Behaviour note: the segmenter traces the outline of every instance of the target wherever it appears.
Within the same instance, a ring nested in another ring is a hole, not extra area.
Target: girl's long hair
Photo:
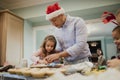
[[[51,41],[54,42],[54,47],[52,51],[48,53],[51,54],[55,53],[56,44],[57,44],[56,38],[52,35],[47,35],[49,36],[46,36],[41,46],[39,47],[43,49],[42,50],[46,57],[47,53],[47,49],[46,51],[45,46],[47,41]]]

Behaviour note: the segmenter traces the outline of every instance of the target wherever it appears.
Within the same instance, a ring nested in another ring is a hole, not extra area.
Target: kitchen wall
[[[31,62],[30,58],[33,52],[33,39],[34,41],[33,36],[33,31],[32,24],[28,21],[25,20],[24,23],[24,58],[29,60],[28,61],[30,64]]]

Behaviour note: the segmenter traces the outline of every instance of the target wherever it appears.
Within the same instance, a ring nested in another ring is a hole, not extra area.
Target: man
[[[60,52],[58,52],[58,53],[50,55],[45,58],[48,62],[51,62],[58,59],[62,57],[64,57],[67,64],[73,64],[86,61],[89,61],[88,58],[91,54],[87,43],[87,28],[84,21],[83,20],[83,19],[76,17],[72,17],[68,15],[65,15],[65,13],[64,9],[59,6],[58,3],[55,3],[55,4],[48,6],[46,12],[46,19],[50,21],[52,24],[53,25],[56,27],[55,32],[55,36],[58,41],[57,46],[59,46],[55,49]]]
[[[112,32],[112,36],[114,40],[114,42],[118,49],[120,50],[120,26],[118,26],[114,28]],[[111,60],[108,60],[107,62],[107,66],[110,67],[120,67],[120,56],[117,56],[119,57]]]

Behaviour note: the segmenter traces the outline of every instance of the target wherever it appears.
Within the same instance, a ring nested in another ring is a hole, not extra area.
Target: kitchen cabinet
[[[21,58],[22,60],[23,54],[23,33],[24,19],[16,15],[12,12],[8,10],[4,10],[0,12],[0,65],[3,65],[4,63],[4,62],[8,61],[9,63],[15,65],[19,65],[20,63]]]

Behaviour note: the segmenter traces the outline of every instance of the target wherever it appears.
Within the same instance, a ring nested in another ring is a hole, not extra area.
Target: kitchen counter
[[[85,75],[79,74],[81,73],[75,73],[70,75],[66,75],[68,76],[61,74],[63,73],[58,72],[53,75],[53,76],[46,78],[40,78],[26,77],[21,75],[6,73],[0,73],[0,80],[105,80],[103,79],[108,80],[114,80],[112,79],[116,80],[120,80],[120,75],[119,77],[120,71],[116,69],[109,68],[109,69],[103,71],[103,70],[98,71],[96,70],[92,71],[91,74]]]

